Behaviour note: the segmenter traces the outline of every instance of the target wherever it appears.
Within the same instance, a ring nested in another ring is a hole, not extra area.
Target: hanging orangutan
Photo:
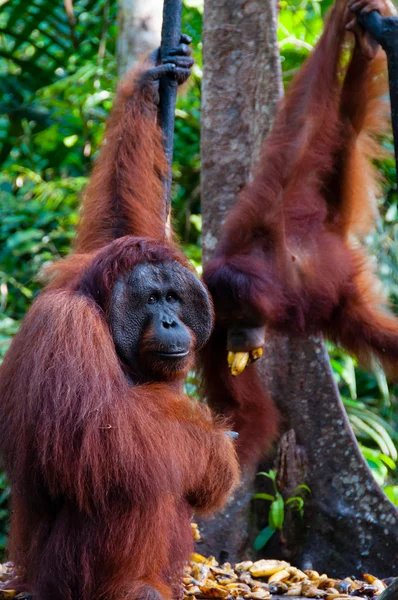
[[[0,448],[12,486],[12,516],[9,552],[20,574],[20,588],[31,593],[35,600],[161,600],[179,596],[179,577],[192,549],[191,512],[208,513],[221,508],[239,477],[234,445],[221,422],[214,422],[208,410],[191,402],[183,393],[183,382],[195,354],[206,342],[212,329],[212,305],[206,290],[179,249],[165,237],[162,184],[166,166],[160,129],[157,124],[156,83],[165,74],[181,82],[187,79],[192,61],[186,35],[164,65],[142,67],[129,74],[120,85],[107,127],[104,144],[87,190],[73,255],[52,267],[52,280],[32,306],[12,344],[0,370]]]
[[[220,241],[214,255],[205,268],[204,279],[213,297],[216,317],[215,328],[208,344],[202,352],[204,391],[210,405],[220,413],[231,417],[233,427],[240,434],[237,449],[242,463],[255,463],[278,433],[278,413],[271,400],[264,391],[255,367],[244,368],[262,355],[267,333],[272,331],[302,336],[323,332],[329,339],[340,344],[366,364],[372,356],[380,360],[389,375],[398,377],[398,319],[389,311],[361,242],[371,227],[376,210],[375,201],[379,191],[377,172],[370,161],[383,153],[376,137],[385,132],[388,124],[386,57],[357,23],[345,0],[336,0],[317,45],[292,82],[280,107],[272,130],[266,141],[259,167],[253,181],[244,189],[224,225]],[[351,9],[378,10],[385,14],[385,0],[351,0]],[[355,30],[356,39],[346,40],[354,37],[347,29]]]

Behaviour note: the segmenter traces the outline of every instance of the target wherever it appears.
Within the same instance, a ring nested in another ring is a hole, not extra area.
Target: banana
[[[248,352],[236,352],[236,353],[229,351],[227,357],[228,365],[231,370],[232,375],[236,376],[242,373],[246,367],[250,362],[258,359],[262,356],[263,352],[263,348],[258,348]]]
[[[233,361],[231,367],[231,372],[233,376],[236,376],[243,372],[248,363],[249,359],[249,353],[247,352],[239,352],[235,353],[231,353],[234,354]]]
[[[263,354],[263,350],[260,346],[260,348],[255,349],[251,351],[251,357],[253,360],[254,361],[260,358]]]

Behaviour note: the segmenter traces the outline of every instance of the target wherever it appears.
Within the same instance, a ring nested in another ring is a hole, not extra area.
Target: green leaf
[[[293,496],[286,500],[285,504],[287,507],[287,505],[295,503],[297,505],[291,507],[299,511],[303,509],[304,505],[304,499],[298,496]]]
[[[393,461],[390,456],[388,456],[382,453],[380,453],[379,458],[380,456],[380,460],[388,466],[388,468],[392,470],[392,471],[396,469],[397,465],[396,466],[396,462]]]
[[[374,449],[360,444],[361,451],[368,464],[371,469],[372,473],[376,480],[378,484],[382,486],[385,482],[388,475],[388,471],[387,467],[381,458],[382,454],[378,449]]]
[[[354,362],[351,356],[347,355],[345,358],[345,362],[342,374],[343,379],[347,383],[350,393],[352,399],[357,399],[357,393],[356,378]]]
[[[312,493],[311,490],[308,485],[303,484],[299,484],[301,485],[296,486],[295,491],[302,489],[306,491],[311,494]]]
[[[273,470],[271,470],[267,472],[258,472],[257,475],[259,475],[267,477],[274,481],[276,480],[276,472]]]
[[[275,497],[269,494],[263,493],[257,493],[252,496],[253,499],[259,499],[268,500],[272,502],[275,500]]]
[[[398,485],[394,485],[396,486],[387,486],[383,488],[384,493],[385,493],[391,502],[398,506]]]
[[[261,550],[268,542],[275,532],[275,531],[276,530],[269,526],[267,526],[259,533],[254,542],[254,549],[257,551]]]
[[[374,425],[370,425],[362,419],[355,415],[349,415],[350,420],[351,424],[359,430],[365,432],[370,438],[374,440],[379,447],[383,454],[390,456],[394,459],[396,458],[397,452],[393,442],[387,432],[383,429],[377,430]]]
[[[202,231],[202,215],[194,214],[190,216],[190,221],[194,226],[199,233]]]
[[[28,229],[19,231],[14,234],[8,238],[6,244],[8,248],[13,250],[17,248],[24,243],[28,242],[41,240],[43,235],[43,230],[38,230],[31,228],[33,229]]]
[[[269,526],[274,529],[282,530],[284,521],[284,501],[280,493],[276,493],[276,499],[272,503],[270,507],[269,518]]]
[[[389,387],[387,381],[386,375],[381,367],[378,363],[373,364],[373,368],[379,388],[386,406],[390,406],[391,403]]]
[[[393,222],[397,220],[398,214],[398,205],[396,205],[392,204],[387,211],[385,215],[385,220],[388,222]]]

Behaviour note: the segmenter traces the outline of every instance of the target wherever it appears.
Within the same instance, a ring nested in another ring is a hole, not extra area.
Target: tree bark
[[[297,442],[299,463],[305,467],[297,470],[292,459],[283,471],[288,472],[287,477],[279,468],[279,487],[286,497],[292,493],[296,484],[307,483],[312,493],[305,502],[304,529],[296,519],[297,528],[290,521],[284,531],[284,538],[277,549],[282,557],[289,559],[301,568],[310,568],[341,577],[369,572],[380,577],[388,577],[398,572],[398,513],[376,482],[361,453],[349,423],[333,375],[322,338],[310,338],[306,340],[290,339],[280,336],[271,340],[267,348],[266,359],[260,368],[269,389],[286,420],[286,428],[294,430]],[[260,527],[265,526],[263,514],[257,511]],[[289,479],[289,471],[294,475]]]
[[[201,173],[203,232],[203,258],[204,262],[210,257],[215,248],[221,227],[240,190],[249,178],[259,154],[262,143],[271,125],[277,102],[282,93],[280,61],[276,37],[276,1],[266,0],[205,0],[204,8],[201,149],[202,168]],[[211,520],[199,522],[203,540],[198,546],[198,551],[235,562],[251,551],[248,545],[250,534],[250,500],[254,490],[255,472],[244,474],[241,485],[225,509]]]
[[[160,46],[162,19],[163,0],[118,0],[118,56],[119,74],[123,75],[127,68],[134,65],[142,55],[152,51]]]
[[[205,0],[203,38],[202,125],[201,131],[203,224],[203,251],[205,262],[214,250],[221,226],[239,191],[248,179],[261,148],[262,142],[270,127],[274,115],[276,103],[282,92],[279,53],[276,41],[276,3],[272,0]]]
[[[325,346],[321,338],[292,339],[276,335],[267,345],[264,358],[257,364],[265,384],[280,408],[288,435],[284,437],[278,453],[279,484],[286,498],[297,484],[306,483],[312,492],[305,504],[304,526],[295,524],[289,515],[283,536],[276,537],[263,553],[272,552],[274,558],[287,558],[300,567],[311,568],[336,576],[359,575],[366,570],[382,578],[398,571],[398,513],[376,483],[361,453],[349,424],[334,380]],[[262,142],[270,128],[281,89],[280,65],[276,39],[275,3],[271,0],[205,0],[203,44],[204,54],[202,133],[202,197],[204,262],[210,257],[216,245],[221,226],[239,191],[251,176]],[[253,539],[257,529],[266,525],[266,512],[264,502],[249,503],[254,487],[255,473],[245,473],[242,484],[220,516],[200,524],[203,540],[198,550],[232,562],[250,557]]]

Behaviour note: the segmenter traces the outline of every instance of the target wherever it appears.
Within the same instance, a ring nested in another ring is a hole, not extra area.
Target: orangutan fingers
[[[182,33],[181,36],[180,41],[180,45],[181,43],[186,44],[191,44],[192,40],[192,37],[186,34]]]
[[[184,56],[189,56],[192,54],[192,50],[189,45],[183,42],[182,42],[175,48],[169,51],[168,56],[177,56],[175,55]]]
[[[162,63],[165,64],[174,64],[179,68],[185,69],[189,69],[193,66],[194,62],[193,58],[189,56],[172,56],[168,55],[168,56],[163,59],[162,58]]]

